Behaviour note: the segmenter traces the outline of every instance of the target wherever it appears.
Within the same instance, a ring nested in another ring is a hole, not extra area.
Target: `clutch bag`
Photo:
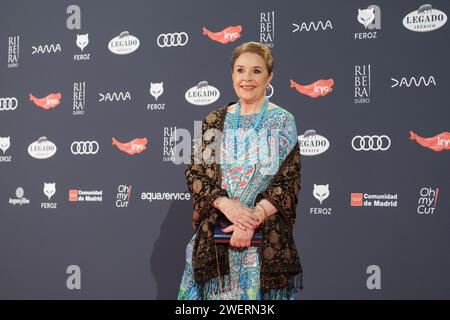
[[[229,243],[233,232],[230,232],[226,233],[221,230],[225,228],[232,224],[226,217],[221,215],[217,218],[216,223],[214,229],[214,242],[217,243]],[[263,238],[262,231],[262,229],[258,227],[255,231],[252,239],[251,244],[253,246],[258,246],[261,242]]]

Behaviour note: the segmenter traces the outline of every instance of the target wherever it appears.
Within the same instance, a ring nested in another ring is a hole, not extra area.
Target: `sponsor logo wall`
[[[305,1],[281,3],[265,0],[252,4],[235,0],[225,6],[207,2],[173,4],[117,1],[110,4],[80,1],[75,5],[49,3],[27,3],[27,10],[40,18],[39,25],[22,17],[19,3],[1,4],[0,19],[9,27],[0,29],[0,256],[5,257],[0,265],[2,299],[27,298],[114,298],[175,299],[185,263],[185,249],[194,232],[191,225],[193,198],[187,187],[184,171],[202,127],[202,119],[211,111],[237,100],[231,82],[229,62],[234,47],[248,41],[259,41],[273,50],[275,60],[274,77],[265,95],[295,116],[302,161],[302,177],[294,235],[304,270],[304,287],[297,299],[409,299],[450,299],[450,275],[441,270],[449,270],[450,216],[450,111],[448,101],[450,55],[449,28],[450,1],[411,3],[405,0],[362,3],[354,0],[339,8],[330,0],[324,4]],[[323,274],[332,265],[332,276]],[[35,270],[47,270],[38,277]],[[122,289],[112,294],[110,287]]]

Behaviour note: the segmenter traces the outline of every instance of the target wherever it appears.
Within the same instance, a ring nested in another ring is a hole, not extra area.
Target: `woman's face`
[[[247,52],[240,55],[235,62],[232,75],[233,87],[238,97],[245,103],[252,103],[258,101],[263,96],[265,96],[266,89],[270,82],[274,74],[269,74],[264,59],[257,54]]]

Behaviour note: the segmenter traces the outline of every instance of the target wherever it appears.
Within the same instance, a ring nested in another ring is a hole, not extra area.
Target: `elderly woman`
[[[202,134],[196,141],[190,163],[185,172],[189,189],[194,198],[193,226],[197,230],[186,248],[186,263],[179,290],[178,299],[294,299],[296,293],[302,286],[302,270],[292,233],[296,215],[297,195],[300,190],[300,155],[295,120],[292,114],[267,99],[265,92],[273,77],[273,58],[270,51],[265,45],[250,41],[235,48],[231,60],[231,66],[233,86],[239,100],[235,103],[209,113],[203,121]],[[229,226],[221,230],[231,235],[230,241],[226,243],[215,241],[215,223],[221,219],[228,220]],[[257,230],[262,231],[262,241],[256,244],[252,240]]]

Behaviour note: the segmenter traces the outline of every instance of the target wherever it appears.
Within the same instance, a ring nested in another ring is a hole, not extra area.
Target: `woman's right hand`
[[[234,200],[224,197],[219,203],[218,209],[235,225],[244,230],[248,229],[255,230],[259,224],[258,216],[253,208],[249,208],[246,206]]]

